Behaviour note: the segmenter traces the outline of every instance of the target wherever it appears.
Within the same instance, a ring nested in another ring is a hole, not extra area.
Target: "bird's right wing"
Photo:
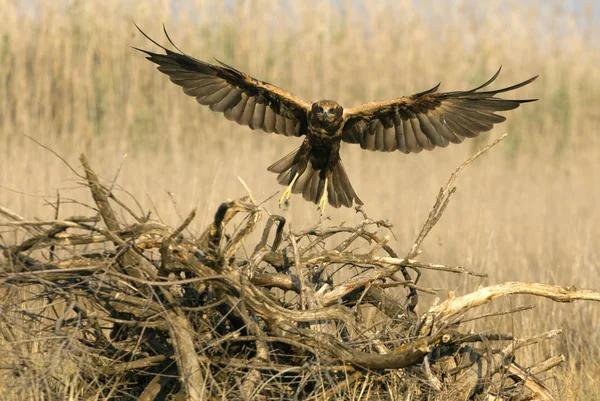
[[[187,95],[195,97],[200,104],[209,106],[212,111],[223,113],[227,119],[235,121],[239,124],[248,126],[252,129],[261,129],[266,132],[272,132],[288,136],[299,136],[305,134],[307,118],[307,114],[310,109],[310,104],[275,86],[258,80],[217,60],[220,66],[210,64],[199,60],[180,52],[174,52],[157,43],[136,26],[145,37],[164,50],[166,54],[159,54],[136,48],[138,50],[148,55],[148,59],[158,65],[158,70],[169,76],[170,80],[181,87]],[[172,45],[178,50],[169,37],[165,29],[165,34]]]

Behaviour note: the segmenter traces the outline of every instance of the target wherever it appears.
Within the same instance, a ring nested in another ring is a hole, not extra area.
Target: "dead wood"
[[[557,330],[523,339],[488,330],[484,333],[465,332],[464,323],[496,314],[522,312],[524,308],[465,317],[468,311],[510,294],[528,294],[563,302],[600,300],[597,291],[535,283],[512,282],[489,286],[461,296],[451,295],[419,317],[416,312],[420,293],[436,293],[436,289],[418,286],[419,274],[455,274],[486,275],[467,268],[417,260],[424,240],[442,216],[455,189],[453,184],[459,172],[483,151],[459,167],[439,193],[424,227],[403,257],[391,248],[381,231],[392,229],[388,221],[371,219],[360,209],[363,219],[356,224],[340,226],[320,224],[291,231],[282,216],[270,215],[256,205],[253,196],[221,204],[211,224],[198,236],[187,234],[196,214],[195,210],[175,229],[132,212],[95,173],[84,155],[80,158],[97,214],[59,219],[58,206],[54,221],[30,220],[0,206],[0,226],[21,233],[22,242],[0,245],[0,295],[3,299],[0,317],[0,344],[6,353],[0,374],[11,375],[16,394],[26,394],[25,387],[34,385],[48,398],[57,398],[65,390],[58,371],[77,372],[84,397],[155,400],[178,394],[186,399],[344,399],[361,389],[378,399],[389,399],[388,388],[394,388],[398,399],[428,400],[531,399],[552,400],[552,396],[537,376],[559,365],[565,357],[555,356],[524,369],[517,363],[515,351],[561,334]],[[367,304],[377,309],[377,324],[365,319],[362,312]],[[29,357],[25,344],[37,343],[43,358]],[[348,273],[343,280],[332,280],[333,273],[343,269]],[[250,244],[250,235],[260,229],[258,243]],[[260,219],[269,216],[261,227]]]

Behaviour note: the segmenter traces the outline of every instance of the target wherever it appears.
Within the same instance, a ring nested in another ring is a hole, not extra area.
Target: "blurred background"
[[[272,213],[281,213],[298,229],[318,222],[317,207],[294,195],[286,212],[276,207],[281,188],[266,167],[300,145],[301,140],[251,131],[201,107],[129,46],[158,50],[135,29],[133,21],[160,43],[167,43],[162,31],[163,22],[177,45],[186,53],[210,62],[213,57],[290,91],[305,100],[334,99],[346,107],[413,94],[442,82],[441,91],[465,90],[484,82],[502,65],[502,73],[492,87],[505,87],[539,74],[539,80],[507,96],[541,99],[504,114],[509,120],[492,131],[458,146],[412,155],[367,152],[354,145],[346,145],[341,152],[348,174],[370,217],[388,219],[394,224],[392,246],[400,254],[407,254],[439,191],[457,165],[506,131],[509,138],[464,170],[456,183],[458,189],[442,219],[423,245],[422,261],[461,265],[490,275],[486,279],[425,273],[420,284],[465,293],[482,286],[509,281],[533,281],[600,289],[600,13],[600,1],[438,1],[430,0],[234,1],[172,0],[137,2],[125,0],[88,1],[0,0],[0,204],[30,219],[53,219],[57,191],[62,198],[61,217],[90,212],[81,203],[92,204],[87,190],[63,161],[27,136],[53,150],[79,171],[78,154],[86,152],[93,167],[107,180],[129,192],[145,210],[170,225],[176,225],[196,206],[200,213],[192,225],[199,231],[209,222],[220,202],[246,195],[236,176],[243,177],[256,198]],[[504,306],[535,305],[536,309],[517,316],[496,318],[495,323],[520,337],[555,328],[565,329],[562,338],[538,348],[536,358],[561,351],[569,358],[560,371],[546,381],[566,399],[600,399],[600,306],[596,304],[558,304],[530,298],[510,297]],[[356,224],[361,218],[352,209],[327,209],[332,224]],[[422,313],[434,299],[423,297],[419,308]]]

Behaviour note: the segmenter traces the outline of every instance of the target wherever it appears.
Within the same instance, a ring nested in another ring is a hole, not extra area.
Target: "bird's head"
[[[312,104],[311,113],[313,117],[324,123],[332,124],[341,121],[343,113],[343,108],[339,104],[334,101],[330,100],[322,100]]]

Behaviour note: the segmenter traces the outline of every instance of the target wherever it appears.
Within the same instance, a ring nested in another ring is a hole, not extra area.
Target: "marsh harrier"
[[[181,86],[184,92],[212,110],[223,114],[227,119],[256,130],[293,137],[305,136],[301,146],[270,166],[268,170],[278,174],[278,182],[287,187],[280,199],[280,205],[288,200],[292,193],[301,193],[304,199],[318,204],[322,214],[328,201],[333,207],[359,205],[363,204],[356,194],[348,178],[339,154],[341,142],[359,144],[364,149],[375,151],[413,153],[462,142],[466,138],[472,138],[492,129],[493,125],[504,121],[505,117],[495,113],[517,108],[521,104],[538,99],[510,100],[495,96],[522,87],[532,82],[537,76],[507,88],[483,91],[500,74],[500,69],[485,83],[471,90],[441,93],[437,92],[439,84],[429,90],[387,101],[372,102],[358,107],[345,109],[333,100],[321,100],[311,104],[272,84],[258,80],[216,59],[217,66],[186,55],[176,47],[165,30],[166,37],[177,51],[173,51],[159,44],[140,30],[144,36],[162,49],[165,54],[159,54],[137,48],[177,85]]]

